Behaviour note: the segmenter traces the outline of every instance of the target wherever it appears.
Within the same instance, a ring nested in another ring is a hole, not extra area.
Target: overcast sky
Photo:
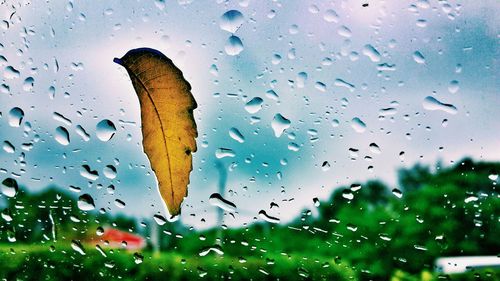
[[[34,192],[53,184],[67,190],[74,186],[93,196],[98,209],[150,218],[157,213],[167,216],[146,156],[143,152],[138,99],[125,70],[113,62],[113,57],[121,57],[130,49],[144,47],[157,49],[172,59],[190,83],[198,105],[195,114],[199,134],[188,195],[182,207],[181,222],[200,228],[214,226],[216,207],[209,204],[209,196],[217,190],[216,151],[220,148],[232,149],[235,156],[219,159],[229,171],[225,197],[238,206],[234,216],[226,216],[225,223],[233,227],[258,220],[260,209],[286,223],[306,207],[314,211],[313,198],[327,200],[334,187],[378,178],[396,188],[396,170],[420,162],[433,165],[439,159],[448,166],[468,155],[478,160],[498,161],[500,157],[499,94],[499,6],[497,1],[213,1],[131,1],[52,1],[7,1],[0,6],[0,65],[3,72],[0,90],[0,142],[8,141],[16,150],[5,146],[0,152],[0,178],[13,177]],[[118,128],[111,140],[102,142],[96,135],[96,125],[107,118]],[[277,138],[271,124],[277,113],[292,122],[283,134]],[[10,109],[20,107],[25,114],[20,127],[10,126]],[[243,18],[221,28],[222,14],[237,9]],[[256,97],[262,98],[262,109],[255,113],[247,112],[244,104]],[[69,145],[63,145],[56,139],[58,126],[66,127],[70,137]],[[91,180],[81,176],[82,164],[99,173],[99,179]],[[117,167],[117,178],[109,179],[103,170],[108,164]],[[237,128],[245,138],[243,144],[230,137],[230,128]],[[78,124],[91,136],[87,142],[76,133]],[[243,46],[227,46],[231,36],[238,36]],[[125,208],[115,205],[116,198],[126,203]],[[116,187],[113,195],[107,191],[110,184]],[[279,207],[270,209],[270,202],[278,203]],[[55,112],[71,121],[55,117]],[[32,143],[33,147],[29,150],[25,144]],[[278,97],[268,94],[271,89]]]

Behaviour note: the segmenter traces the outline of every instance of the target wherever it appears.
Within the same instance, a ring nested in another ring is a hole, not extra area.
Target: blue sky
[[[97,208],[151,218],[156,213],[166,214],[148,161],[142,150],[138,100],[126,72],[111,60],[133,48],[146,47],[158,49],[172,59],[190,83],[199,107],[195,112],[199,135],[188,195],[183,206],[181,220],[186,224],[205,229],[215,224],[215,207],[209,204],[209,196],[217,190],[216,150],[220,148],[232,149],[236,156],[219,159],[229,169],[226,198],[237,205],[237,214],[224,218],[227,225],[236,226],[257,221],[260,209],[287,222],[305,208],[314,209],[313,198],[327,199],[336,186],[378,178],[396,187],[395,170],[419,162],[434,164],[439,158],[446,166],[466,156],[495,161],[500,160],[498,113],[499,105],[499,7],[497,1],[371,1],[366,9],[357,1],[212,1],[133,1],[67,2],[24,1],[2,4],[0,11],[2,22],[0,30],[2,81],[9,89],[0,93],[0,141],[9,141],[16,149],[13,154],[0,150],[0,177],[16,177],[19,183],[38,191],[51,183],[66,189],[77,186],[94,197]],[[231,33],[219,27],[222,14],[230,10],[239,10],[245,19],[234,35],[241,39],[244,49],[234,57],[224,50]],[[96,124],[105,119],[111,120],[117,128],[115,136],[107,143],[96,137]],[[22,108],[32,128],[8,126],[8,112],[14,107]],[[456,107],[456,114],[424,108],[423,103],[428,96]],[[276,137],[271,126],[273,118],[278,113],[291,121],[291,125],[281,137]],[[66,127],[70,136],[70,145],[62,146],[54,137],[58,126]],[[263,98],[262,109],[253,115],[245,110],[245,103],[255,97]],[[101,176],[91,183],[80,175],[82,165],[88,165]],[[228,135],[233,126],[245,136],[245,143],[239,143]],[[114,165],[118,172],[115,179],[105,177],[102,170],[108,165]],[[89,142],[80,138],[74,129],[80,124],[90,135]],[[353,129],[353,118],[361,119],[367,126],[362,133]],[[19,77],[11,79],[4,73],[9,65],[20,71]],[[71,125],[54,119],[54,111],[71,120]],[[22,89],[27,77],[34,78],[34,87]],[[377,50],[378,56],[367,56],[368,45]],[[414,52],[422,53],[425,63],[415,61]],[[22,143],[34,143],[31,151],[23,151]],[[116,187],[115,194],[109,194],[105,188],[112,183]],[[123,209],[115,205],[116,198],[127,203]],[[278,100],[265,95],[270,90],[277,92]],[[381,118],[381,110],[388,108],[392,114]],[[380,153],[370,148],[372,142],[380,146]],[[48,93],[51,86],[56,89],[52,100]],[[329,161],[330,169],[321,169],[324,161]],[[307,73],[307,80],[301,81],[299,73]],[[281,207],[269,209],[272,201]]]

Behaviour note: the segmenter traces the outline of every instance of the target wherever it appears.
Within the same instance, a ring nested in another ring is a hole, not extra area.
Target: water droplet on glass
[[[375,143],[371,143],[369,146],[369,148],[372,153],[379,154],[381,153],[381,150],[379,146]]]
[[[260,111],[262,107],[263,99],[259,97],[255,97],[253,98],[245,104],[245,107],[244,107],[247,112],[251,114],[254,114]]]
[[[394,195],[395,196],[398,198],[402,198],[403,194],[402,191],[396,188],[395,187],[392,191],[392,192]]]
[[[141,264],[143,262],[144,258],[141,254],[137,253],[134,253],[133,258],[134,258],[134,262],[137,264]]]
[[[78,199],[77,205],[80,210],[85,211],[90,211],[95,209],[95,206],[93,198],[88,194],[82,194]]]
[[[3,195],[4,195],[11,198],[16,196],[16,195],[18,191],[18,185],[16,180],[12,178],[7,178],[2,181],[2,183],[1,190]]]
[[[212,246],[206,247],[200,251],[199,256],[205,256],[212,252],[216,253],[218,255],[223,255],[224,253],[221,246],[217,245]]]
[[[225,199],[218,193],[213,193],[210,197],[209,199],[209,203],[214,206],[216,206],[228,212],[235,212],[236,210],[236,205],[233,203]]]
[[[117,208],[123,208],[121,209],[125,208],[126,204],[125,202],[119,199],[116,199],[115,202],[115,206],[119,207]]]
[[[424,64],[425,62],[425,58],[421,52],[417,51],[416,50],[413,54],[413,57],[414,61],[418,63],[419,64]]]
[[[236,154],[232,149],[224,148],[218,148],[215,152],[215,157],[219,159],[227,157],[235,157],[236,155]]]
[[[86,255],[85,251],[82,245],[79,241],[73,240],[72,240],[71,244],[71,248],[75,251],[81,254],[82,255]]]
[[[231,56],[235,56],[241,53],[243,50],[244,49],[243,44],[240,38],[234,35],[233,35],[229,37],[224,47],[225,52],[229,55]]]
[[[322,171],[328,171],[330,168],[331,167],[328,161],[324,161],[321,168],[322,168]]]
[[[280,223],[280,219],[272,216],[268,215],[265,210],[261,210],[260,212],[259,210],[259,217],[264,220],[271,223],[276,223],[276,224]]]
[[[15,147],[8,141],[4,141],[2,147],[5,152],[10,153],[15,153]]]
[[[276,137],[280,137],[283,133],[284,131],[290,127],[291,121],[286,118],[280,114],[279,113],[274,116],[274,117],[271,124],[273,130]]]
[[[236,10],[231,10],[226,12],[221,16],[219,25],[221,29],[231,33],[235,33],[240,27],[244,22],[244,17],[242,13],[240,11]]]
[[[25,79],[23,85],[23,90],[29,92],[31,92],[33,90],[34,84],[34,78],[30,77],[29,77]]]
[[[440,110],[446,112],[450,114],[456,114],[458,110],[455,106],[451,104],[447,104],[443,103],[431,96],[427,96],[424,100],[422,104],[424,108],[424,109],[432,111],[436,110]]]
[[[13,127],[20,127],[22,121],[24,116],[24,111],[21,109],[17,107],[13,108],[9,111],[8,118],[9,125]]]
[[[357,117],[356,117],[351,120],[351,126],[356,132],[361,133],[365,132],[366,128],[366,124],[360,119]]]
[[[80,175],[92,181],[93,181],[97,180],[99,176],[97,171],[95,171],[91,170],[90,166],[86,165],[82,165],[82,167],[80,171]]]
[[[110,140],[115,134],[116,130],[116,128],[112,121],[108,120],[109,119],[104,119],[97,124],[96,129],[96,134],[99,139],[100,140],[105,142]]]
[[[107,165],[107,166],[103,168],[103,173],[105,177],[109,179],[113,179],[116,178],[117,174],[117,172],[116,168],[112,165]]]
[[[76,133],[85,141],[89,141],[90,140],[90,136],[81,125],[77,125],[75,129]]]
[[[241,133],[238,129],[233,127],[229,131],[229,136],[233,139],[239,142],[239,143],[243,143],[245,140],[244,136]]]
[[[459,82],[456,80],[452,80],[449,85],[448,87],[448,91],[453,94],[458,92],[460,88],[459,86]]]
[[[20,72],[13,67],[12,66],[8,66],[4,68],[4,78],[9,79],[15,79],[20,77]]]
[[[332,9],[328,9],[327,11],[326,9],[323,19],[328,22],[332,22],[337,23],[339,21],[339,17],[337,13],[333,10]]]
[[[65,145],[69,145],[70,141],[70,137],[68,131],[63,127],[60,126],[56,128],[54,136],[55,140],[62,145],[67,146]]]
[[[166,218],[161,215],[157,214],[153,216],[153,218],[158,225],[161,226],[165,224],[166,224],[167,220]]]
[[[362,53],[366,56],[373,62],[379,62],[381,58],[381,56],[379,52],[373,46],[369,44],[365,45],[362,51]]]

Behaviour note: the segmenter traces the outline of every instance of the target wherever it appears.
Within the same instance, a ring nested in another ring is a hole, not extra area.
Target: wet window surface
[[[498,1],[448,1],[442,0],[388,1],[335,0],[331,1],[198,1],[194,0],[58,1],[0,1],[0,280],[77,280],[83,276],[98,280],[498,280],[500,273],[500,206],[498,188],[500,164],[499,88],[500,22]],[[146,61],[126,56],[130,50],[148,52]]]

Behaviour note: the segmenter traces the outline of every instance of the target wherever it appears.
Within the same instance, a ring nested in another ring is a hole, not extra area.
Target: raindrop
[[[395,187],[392,191],[392,192],[394,195],[395,196],[398,198],[402,198],[403,194],[402,191],[396,188]]]
[[[273,130],[276,137],[280,137],[283,133],[284,131],[290,127],[291,121],[286,118],[280,114],[279,113],[274,116],[274,117],[271,124]]]
[[[381,56],[379,52],[373,46],[369,44],[365,45],[362,51],[362,53],[366,56],[373,62],[379,62],[381,58]]]
[[[77,125],[75,130],[78,135],[85,141],[89,141],[90,140],[90,136],[81,125]]]
[[[9,125],[13,127],[20,127],[22,121],[24,116],[24,114],[23,110],[17,107],[13,108],[9,111],[8,118]]]
[[[161,215],[157,214],[153,216],[153,218],[158,225],[161,226],[165,224],[166,224],[167,220],[166,218]]]
[[[93,198],[88,194],[82,194],[78,199],[77,205],[80,210],[85,211],[90,211],[95,209],[95,206]]]
[[[455,114],[457,113],[457,109],[454,105],[450,104],[447,104],[443,103],[431,96],[427,96],[423,101],[422,106],[423,104],[424,109],[432,111],[436,110],[440,110],[450,114]]]
[[[337,13],[333,10],[332,9],[328,9],[327,11],[326,9],[323,19],[328,22],[333,22],[337,23],[339,21],[339,17]]]
[[[226,12],[221,16],[221,17],[219,25],[221,29],[231,33],[235,33],[240,27],[244,22],[244,17],[242,13],[240,11],[236,10],[231,10]]]
[[[75,251],[81,254],[82,255],[86,255],[85,251],[82,245],[79,241],[73,240],[72,240],[71,244],[71,248]]]
[[[121,209],[125,208],[126,204],[125,202],[119,199],[116,199],[115,202],[115,206],[119,207],[117,208],[123,208]]]
[[[372,153],[379,154],[381,153],[381,150],[379,146],[375,143],[371,143],[369,146],[369,148]]]
[[[15,153],[15,147],[8,141],[4,141],[2,147],[5,152],[10,153]]]
[[[299,72],[297,75],[297,87],[302,88],[304,87],[307,80],[308,76],[306,72]]]
[[[322,168],[321,166],[322,171],[327,171],[329,170],[331,166],[328,161],[324,161],[322,164]]]
[[[231,56],[235,56],[241,53],[243,50],[244,49],[243,44],[240,38],[234,35],[233,35],[228,38],[228,39],[225,46],[224,47],[225,52],[229,55]]]
[[[366,128],[366,124],[360,119],[357,117],[356,117],[351,120],[351,126],[356,132],[361,133],[365,132]]]
[[[260,111],[262,107],[263,99],[259,97],[255,97],[253,98],[245,104],[245,107],[244,107],[247,112],[251,114],[254,114]]]
[[[2,194],[10,198],[15,197],[18,191],[18,185],[16,180],[12,178],[6,178],[6,179],[2,181],[2,185],[1,188]]]
[[[275,217],[273,217],[267,214],[265,210],[261,210],[260,212],[259,210],[259,217],[264,220],[271,223],[276,223],[276,224],[280,223],[280,219]]]
[[[69,145],[70,141],[70,137],[68,131],[63,127],[60,126],[56,128],[54,136],[55,140],[62,145],[67,146],[65,145]]]
[[[29,77],[25,79],[23,85],[23,90],[29,92],[31,92],[33,90],[34,84],[34,78],[30,77]]]
[[[113,179],[116,178],[117,174],[117,172],[116,168],[112,165],[107,165],[107,166],[103,168],[103,173],[105,177],[109,179]]]
[[[459,86],[459,82],[456,80],[452,80],[449,85],[448,87],[448,91],[453,94],[457,93],[458,92],[460,88]]]
[[[91,166],[86,165],[82,165],[82,169],[80,171],[80,175],[92,181],[93,181],[97,180],[99,176],[97,171],[92,171],[90,167]]]
[[[116,129],[115,125],[110,120],[106,119],[104,119],[97,124],[96,129],[96,134],[99,139],[100,140],[105,142],[108,141],[115,135]]]
[[[218,148],[215,152],[215,157],[219,159],[227,157],[235,157],[236,155],[236,154],[232,149],[224,148]]]
[[[134,253],[133,258],[134,258],[134,262],[137,264],[141,264],[143,262],[144,258],[141,254],[137,253]]]
[[[244,136],[241,133],[238,129],[233,127],[229,131],[229,136],[233,139],[239,142],[239,143],[243,143],[245,140]]]
[[[344,189],[342,193],[342,197],[348,200],[350,200],[354,199],[354,195],[351,189],[347,188],[345,189]]]
[[[233,203],[225,199],[218,193],[213,193],[210,197],[209,199],[209,203],[214,206],[216,206],[228,212],[235,212],[236,210],[236,205]]]
[[[13,67],[11,66],[6,66],[4,70],[4,78],[9,79],[15,79],[20,77],[20,72]]]
[[[313,202],[315,207],[319,207],[320,206],[320,202],[318,198],[313,198]]]
[[[421,52],[417,51],[416,50],[413,54],[413,57],[414,61],[418,63],[419,64],[424,64],[425,62],[425,58],[422,54]]]
[[[221,247],[222,246],[216,245],[208,247],[202,249],[199,254],[199,256],[205,256],[209,254],[211,252],[213,252],[219,255],[223,255],[224,253]]]

